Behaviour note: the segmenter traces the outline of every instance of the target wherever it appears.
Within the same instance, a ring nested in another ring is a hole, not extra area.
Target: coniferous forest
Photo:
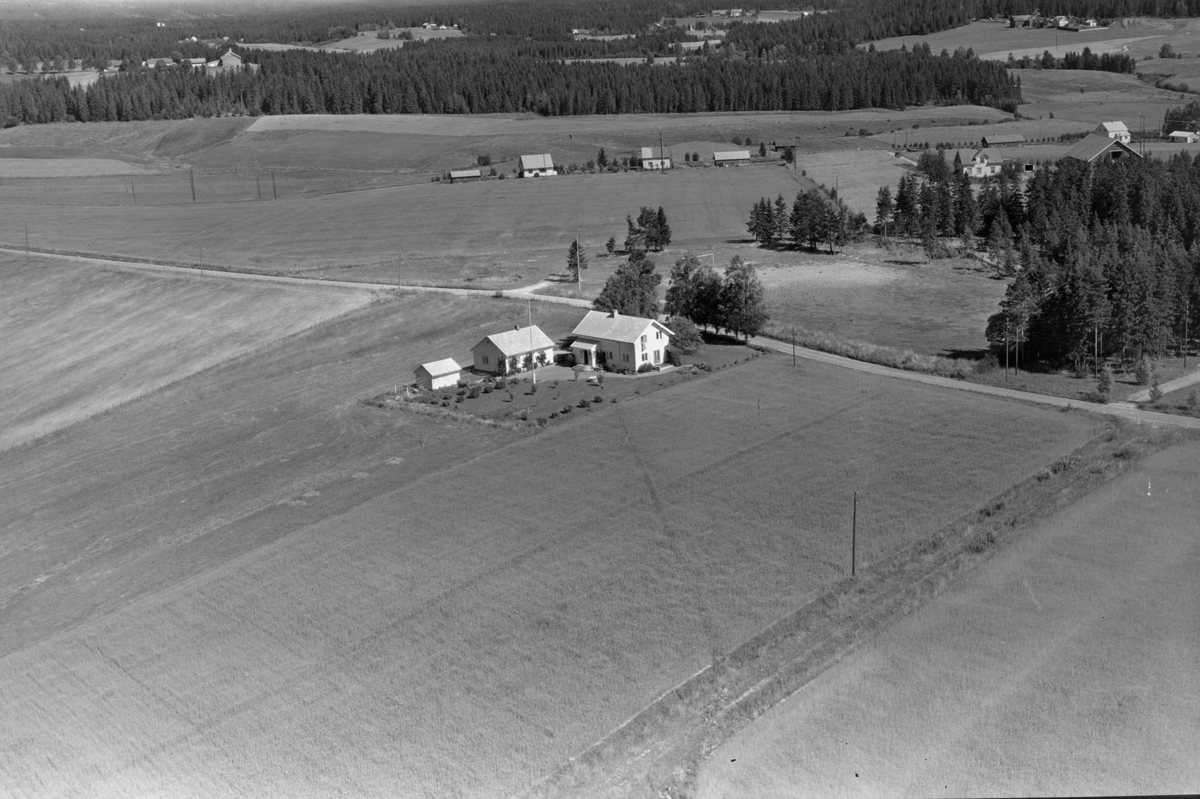
[[[1022,358],[1052,367],[1072,366],[1083,374],[1108,357],[1128,361],[1161,356],[1180,347],[1189,331],[1195,330],[1200,302],[1200,264],[1194,255],[1200,245],[1200,160],[1184,152],[1165,160],[1156,158],[1099,161],[1094,165],[1062,158],[1051,168],[1039,168],[1024,185],[1011,169],[986,181],[975,194],[961,172],[947,167],[940,157],[922,158],[921,174],[904,176],[895,192],[882,187],[877,204],[876,232],[922,238],[928,242],[962,236],[971,250],[980,237],[998,271],[1011,279],[1001,310],[988,321],[987,338],[996,349],[1021,347]]]

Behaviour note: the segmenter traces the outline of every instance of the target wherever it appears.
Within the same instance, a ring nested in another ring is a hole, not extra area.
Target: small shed
[[[553,176],[557,174],[550,154],[525,155],[520,156],[519,177],[528,177]]]
[[[1001,146],[1019,146],[1025,144],[1025,137],[1021,134],[994,134],[981,137],[981,145],[983,149]]]
[[[1200,140],[1200,134],[1190,131],[1175,131],[1168,134],[1168,138],[1175,143],[1194,143]]]
[[[750,163],[751,156],[749,150],[738,150],[736,151],[714,152],[713,156],[714,162],[717,166],[741,165]]]
[[[454,386],[461,378],[461,366],[452,358],[446,358],[420,365],[414,372],[416,386],[429,390],[434,390]]]
[[[478,181],[482,179],[482,172],[478,169],[468,169],[466,170],[454,170],[450,171],[450,183]]]

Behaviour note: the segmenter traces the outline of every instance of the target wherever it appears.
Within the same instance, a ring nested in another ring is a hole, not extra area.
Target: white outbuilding
[[[452,357],[420,365],[414,372],[415,382],[418,387],[428,390],[435,390],[455,386],[460,379],[462,369]]]

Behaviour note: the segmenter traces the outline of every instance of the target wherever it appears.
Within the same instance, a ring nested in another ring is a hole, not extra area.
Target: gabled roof
[[[524,155],[520,156],[520,167],[522,170],[543,169],[553,169],[552,156],[548,154]]]
[[[422,364],[413,373],[419,375],[422,371],[432,377],[438,377],[461,372],[462,368],[453,358],[447,358],[436,361]]]
[[[653,147],[641,147],[641,157],[643,160],[650,159],[654,159]]]
[[[981,138],[989,145],[1011,144],[1024,143],[1025,137],[1021,134],[994,134],[990,135],[985,135]]]
[[[1189,138],[1198,136],[1199,134],[1189,131],[1174,131],[1167,135],[1170,138],[1186,137]]]
[[[1134,156],[1140,157],[1136,150],[1117,139],[1109,138],[1106,134],[1092,133],[1085,137],[1064,154],[1063,158],[1072,158],[1090,163],[1104,153],[1112,149],[1119,149]]]
[[[483,176],[480,169],[467,169],[465,170],[453,170],[449,173],[452,179],[478,178]]]
[[[472,348],[472,351],[486,342],[490,342],[494,345],[507,357],[553,348],[555,343],[543,333],[535,324],[532,328],[526,327],[487,336]]]
[[[222,60],[228,57],[236,58],[239,62],[244,60],[240,55],[232,51],[232,49],[228,49],[225,53],[220,56]]]
[[[751,156],[749,150],[740,150],[736,151],[714,152],[714,161],[733,160],[749,160]]]
[[[1123,121],[1108,121],[1101,123],[1097,130],[1098,131],[1102,130],[1108,133],[1130,133],[1126,125]]]
[[[648,327],[653,326],[670,336],[672,332],[656,320],[640,317],[623,315],[615,312],[590,311],[571,333],[571,337],[608,340],[634,344],[646,331]]]
[[[1003,163],[1004,159],[1002,154],[999,151],[990,149],[982,149],[974,154],[973,159],[977,160],[982,157],[986,158],[989,164],[998,164]]]

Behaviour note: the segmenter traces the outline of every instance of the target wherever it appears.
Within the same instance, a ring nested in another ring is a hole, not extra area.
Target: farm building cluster
[[[556,364],[589,371],[599,369],[617,372],[655,371],[663,366],[673,332],[656,319],[626,315],[615,311],[589,311],[566,338],[561,348],[535,324],[487,335],[472,347],[470,368],[462,366],[453,358],[445,358],[421,364],[414,371],[414,386],[427,390],[436,390],[456,385],[463,380],[466,370],[482,376],[514,374]]]
[[[1101,27],[1100,21],[1093,17],[1079,17],[1063,15],[1043,15],[1036,13],[1021,15],[1010,15],[1007,19],[1011,28],[1047,28],[1073,31]]]

